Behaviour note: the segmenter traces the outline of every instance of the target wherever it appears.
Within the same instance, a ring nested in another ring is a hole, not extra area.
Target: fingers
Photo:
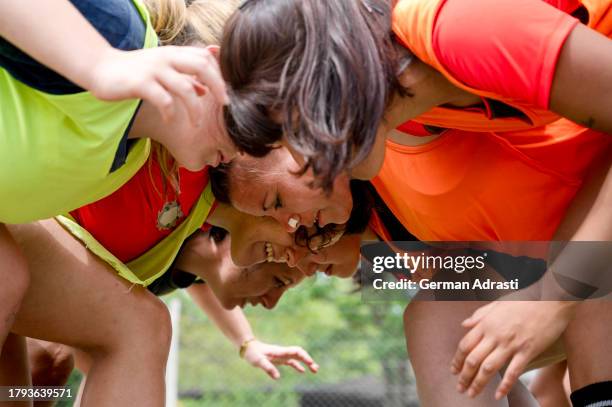
[[[289,347],[280,347],[269,353],[269,356],[275,359],[296,359],[310,366],[315,365],[316,364],[309,354],[302,348],[297,346],[293,346]]]
[[[469,388],[472,390],[473,383],[472,382],[477,373],[480,373],[483,367],[482,365],[484,360],[488,357],[495,348],[495,342],[488,339],[484,339],[479,342],[477,346],[466,356],[465,361],[459,374],[457,390],[462,393]]]
[[[312,373],[317,373],[319,369],[319,365],[315,362],[312,363],[307,365]]]
[[[302,374],[306,371],[302,363],[306,364],[311,372],[316,373],[319,367],[310,356],[303,348],[296,346],[284,347],[253,342],[249,348],[245,357],[252,365],[260,368],[265,371],[271,378],[278,379],[280,375],[277,369],[274,365],[286,365],[291,367]]]
[[[164,121],[169,121],[174,114],[174,110],[173,99],[169,92],[162,86],[158,83],[154,82],[146,86],[142,91],[142,98],[153,104],[160,112]]]
[[[494,303],[491,303],[479,308],[468,318],[461,323],[464,328],[473,328],[490,310],[490,308],[494,306]]]
[[[179,98],[186,108],[192,123],[196,126],[200,127],[204,116],[204,107],[194,87],[194,81],[191,77],[176,72],[170,69],[168,69],[159,74],[157,79],[166,90]]]
[[[495,397],[498,400],[507,395],[525,369],[531,358],[526,352],[520,352],[515,354],[504,374],[502,381],[496,390]]]
[[[471,383],[467,393],[469,397],[474,397],[480,393],[491,379],[505,364],[511,355],[511,351],[506,348],[497,348],[486,357],[480,365],[480,367],[476,376]]]
[[[194,78],[190,78],[192,79],[192,85],[194,90],[198,96],[202,96],[206,94],[207,90],[207,88]]]
[[[294,359],[288,359],[284,364],[291,367],[297,371],[301,373],[303,373],[305,372],[305,368],[303,367],[301,363]]]
[[[280,378],[280,373],[273,363],[265,357],[261,357],[258,361],[254,363],[255,366],[260,368],[273,379],[276,380]]]
[[[228,104],[229,100],[226,90],[225,83],[221,75],[217,60],[208,50],[202,48],[192,47],[174,47],[180,49],[172,51],[177,51],[174,59],[172,59],[172,66],[180,72],[193,75],[204,85],[208,88],[218,101],[222,104]]]
[[[467,356],[477,345],[481,340],[483,336],[479,329],[472,329],[465,335],[458,345],[457,350],[452,360],[451,365],[451,371],[453,374],[457,374],[462,371],[465,360]]]

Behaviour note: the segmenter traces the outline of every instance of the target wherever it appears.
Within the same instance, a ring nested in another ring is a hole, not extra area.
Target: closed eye
[[[288,279],[280,278],[275,276],[274,279],[275,287],[278,288],[283,288],[292,284],[292,281]]]
[[[280,288],[278,289],[285,287],[285,282],[278,278],[279,277],[274,277],[275,288]]]

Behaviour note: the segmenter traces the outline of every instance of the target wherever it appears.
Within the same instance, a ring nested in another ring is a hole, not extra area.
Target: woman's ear
[[[215,58],[218,62],[219,61],[220,49],[220,47],[216,45],[210,45],[206,47],[206,48]]]

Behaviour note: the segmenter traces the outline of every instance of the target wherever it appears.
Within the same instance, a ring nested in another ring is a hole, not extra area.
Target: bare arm
[[[16,46],[40,62],[66,77],[83,88],[90,89],[92,84],[91,69],[111,48],[109,44],[79,12],[68,0],[22,0],[18,1],[0,0],[0,34]]]
[[[244,358],[250,364],[265,371],[273,379],[280,379],[280,373],[274,364],[282,364],[290,366],[302,374],[305,370],[300,362],[306,363],[314,374],[318,370],[318,366],[306,351],[300,347],[294,346],[286,347],[264,343],[256,339],[249,323],[241,309],[237,308],[230,310],[224,308],[211,290],[206,285],[196,284],[187,289],[195,303],[205,312],[228,339],[238,348],[245,346]]]
[[[556,233],[555,239],[567,239],[571,235],[571,240],[586,241],[612,241],[612,148],[608,148],[603,159],[592,167],[581,189],[574,199]]]
[[[241,309],[237,307],[231,310],[225,309],[208,286],[204,284],[195,284],[186,289],[193,300],[206,314],[229,340],[238,348],[242,345],[244,341],[254,338],[253,332],[249,323]]]
[[[227,103],[227,97],[216,59],[209,50],[199,47],[163,47],[144,50],[122,51],[113,48],[106,40],[68,0],[22,0],[18,1],[0,0],[0,35],[38,61],[103,100],[144,99],[158,108],[166,121],[174,115],[174,102],[179,101],[185,105],[194,124],[199,125],[205,111],[198,97],[206,91],[202,85],[206,85],[221,103]]]
[[[555,112],[585,126],[612,134],[612,41],[599,33],[579,24],[571,33],[563,46],[558,62],[552,86],[550,108]]]

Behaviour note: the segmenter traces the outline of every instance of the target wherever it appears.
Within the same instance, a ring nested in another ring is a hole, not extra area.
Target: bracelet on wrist
[[[256,339],[257,338],[253,337],[243,341],[239,349],[239,354],[240,358],[244,358],[244,356],[248,347],[250,343],[256,340]]]

